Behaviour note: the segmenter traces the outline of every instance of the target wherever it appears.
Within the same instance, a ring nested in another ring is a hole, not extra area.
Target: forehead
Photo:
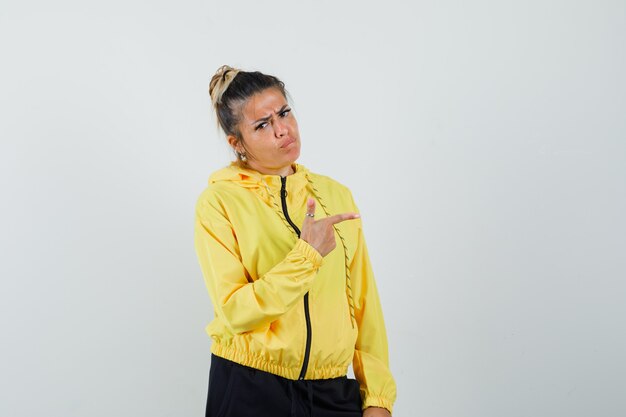
[[[250,97],[244,105],[242,110],[244,118],[251,120],[256,120],[262,117],[266,117],[280,110],[283,105],[287,104],[286,100],[283,96],[280,91],[274,88],[269,88]]]

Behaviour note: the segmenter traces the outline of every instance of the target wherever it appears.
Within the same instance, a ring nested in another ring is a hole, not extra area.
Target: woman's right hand
[[[333,225],[340,222],[347,220],[355,219],[361,216],[357,213],[342,213],[318,220],[314,220],[312,216],[305,216],[301,230],[300,238],[307,242],[312,246],[324,257],[336,247],[336,244]],[[314,198],[308,197],[307,202],[307,213],[311,214],[315,214],[315,207],[316,203]]]

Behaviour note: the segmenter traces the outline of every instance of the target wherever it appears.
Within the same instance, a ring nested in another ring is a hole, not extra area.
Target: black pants
[[[331,379],[315,380],[290,380],[267,372],[244,366],[212,354],[206,410],[206,417],[362,417],[361,400],[358,382],[345,376]]]

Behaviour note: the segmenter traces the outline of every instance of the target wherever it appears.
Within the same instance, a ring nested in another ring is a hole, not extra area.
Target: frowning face
[[[288,175],[292,173],[291,164],[297,160],[300,154],[300,148],[301,144],[297,122],[286,99],[278,89],[268,88],[259,93],[254,95],[243,105],[242,116],[239,126],[245,147],[232,136],[228,136],[228,141],[237,152],[244,152],[247,158],[248,166],[262,173]]]

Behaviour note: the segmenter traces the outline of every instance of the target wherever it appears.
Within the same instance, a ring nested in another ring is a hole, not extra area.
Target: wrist
[[[383,407],[374,406],[370,406],[366,408],[365,408],[363,412],[363,417],[391,417],[391,414],[389,410]]]

